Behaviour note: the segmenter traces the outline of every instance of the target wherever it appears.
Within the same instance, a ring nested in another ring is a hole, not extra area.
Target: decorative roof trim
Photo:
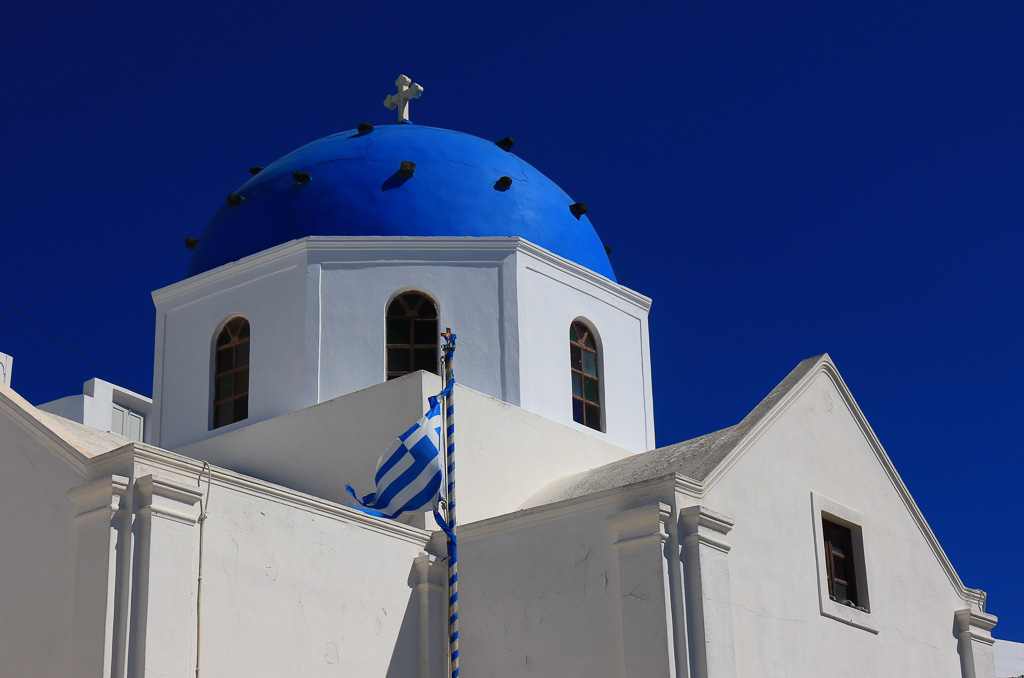
[[[741,439],[700,485],[702,496],[719,481],[752,445],[797,399],[811,384],[817,375],[822,374],[828,377],[845,403],[884,471],[920,530],[932,552],[961,598],[967,603],[984,612],[986,594],[983,590],[969,588],[965,586],[896,469],[830,357],[827,353],[820,356],[815,364],[779,400]]]
[[[332,252],[406,252],[414,256],[417,252],[466,251],[522,252],[542,261],[578,279],[585,281],[645,310],[649,310],[652,300],[597,273],[520,237],[486,236],[481,237],[403,236],[308,236],[275,246],[151,292],[153,299],[158,304],[221,284],[232,277],[273,266],[282,260],[306,253],[306,262],[312,264],[310,254]],[[403,258],[381,262],[400,261],[404,263],[440,263],[432,259]]]
[[[211,479],[213,484],[335,520],[360,526],[374,532],[396,538],[409,543],[425,546],[432,532],[395,521],[371,516],[353,508],[216,466],[210,465]],[[158,469],[168,473],[198,478],[206,473],[202,461],[182,456],[166,450],[148,445],[135,443],[133,457],[136,464],[144,462],[148,471]]]

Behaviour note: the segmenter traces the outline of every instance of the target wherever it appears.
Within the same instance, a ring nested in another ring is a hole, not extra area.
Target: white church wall
[[[320,238],[312,243],[312,276],[319,276],[321,331],[318,400],[325,400],[382,382],[386,379],[385,314],[390,300],[405,291],[424,291],[438,306],[440,332],[449,326],[458,335],[457,380],[473,389],[517,404],[519,400],[518,372],[514,368],[517,355],[518,330],[515,320],[515,241],[498,240],[419,238],[378,240],[360,248],[342,238],[335,248]]]
[[[157,315],[154,377],[155,425],[153,439],[158,446],[171,449],[258,421],[299,409],[306,405],[304,375],[307,352],[306,339],[306,269],[304,256],[291,247],[273,249],[269,255],[252,257],[154,292]],[[217,334],[227,320],[236,315],[246,316],[251,326],[248,419],[212,430],[211,407],[214,345]]]
[[[180,448],[177,452],[335,501],[349,502],[344,486],[351,483],[360,495],[373,491],[373,477],[378,459],[391,442],[424,414],[428,397],[441,389],[440,377],[419,371],[294,413],[254,424]],[[460,521],[472,521],[514,511],[551,478],[576,473],[628,456],[628,451],[460,385],[455,392],[457,415],[457,447]]]
[[[464,525],[459,536],[461,670],[470,675],[513,677],[534,675],[555,676],[625,676],[624,667],[619,586],[613,533],[604,516],[613,509],[604,506],[574,515],[546,509],[529,511],[530,517],[503,517],[485,524]]]
[[[733,609],[737,675],[884,675],[961,677],[961,671],[953,612],[969,607],[938,560],[829,375],[819,372],[784,412],[777,417],[699,501],[729,514],[736,524],[729,536]],[[841,517],[862,520],[864,581],[868,588],[870,613],[851,612],[849,623],[822,614],[818,564],[823,555],[819,526],[822,506]]]
[[[567,675],[614,677],[688,675],[681,572],[678,550],[671,506],[661,500],[673,500],[674,481],[670,478],[525,510],[460,527],[460,635],[464,640],[462,668],[469,674],[498,676]]]
[[[222,435],[179,448],[176,452],[192,458],[200,459],[323,498],[346,503],[352,500],[344,488],[351,483],[361,496],[374,490],[372,483],[378,459],[396,437],[417,421],[426,411],[427,397],[440,391],[440,378],[423,372],[413,374],[324,402],[318,405],[236,429]]]
[[[634,452],[642,452],[655,447],[648,322],[649,299],[578,267],[564,266],[539,248],[520,257],[520,299],[522,407]],[[598,340],[603,429],[600,433],[573,421],[568,339],[570,323],[578,319],[585,321],[596,333]]]
[[[629,456],[629,451],[593,437],[584,432],[468,389],[457,388],[455,393],[457,417],[458,514],[461,521],[469,522],[516,511],[536,492],[554,478],[575,474]]]
[[[654,435],[647,316],[650,300],[518,238],[379,238],[313,237],[290,242],[154,292],[157,314],[154,390],[156,405],[153,440],[162,447],[175,448],[380,383],[386,378],[385,315],[388,303],[398,292],[423,290],[438,303],[440,329],[450,327],[458,335],[457,378],[460,383],[635,452],[654,447]],[[245,315],[251,324],[249,416],[246,421],[211,430],[212,345],[219,327],[233,315]],[[604,432],[596,433],[572,422],[567,342],[568,323],[579,316],[591,321],[603,345]]]
[[[354,672],[370,676],[403,676],[416,675],[418,634],[414,560],[424,548],[430,533],[405,526],[373,519],[345,507],[217,469],[207,500],[203,555],[201,665],[202,675],[241,675],[272,678],[284,675],[335,676]],[[200,465],[185,459],[188,468],[170,469],[163,455],[153,459],[141,458],[135,473],[142,478],[152,472],[205,493],[205,479],[200,480]],[[189,636],[192,655],[186,665],[195,666],[195,597],[183,608],[153,589],[150,594],[166,611],[178,610],[173,621]],[[191,548],[177,553],[182,558],[166,565],[184,572],[194,590],[198,573],[199,527],[185,526],[191,535]]]
[[[81,482],[80,476],[36,435],[32,434],[4,412],[0,410],[0,498],[3,502],[4,518],[0,522],[0,570],[7,584],[0,587],[0,675],[66,677],[71,670],[72,618],[74,604],[75,550],[74,510],[66,492]]]
[[[38,405],[39,409],[103,431],[116,433],[141,442],[150,440],[152,425],[152,399],[101,379],[95,378],[84,383],[82,393]]]
[[[1018,677],[1024,675],[1024,643],[996,639],[994,645],[994,655],[996,676],[1003,678]]]

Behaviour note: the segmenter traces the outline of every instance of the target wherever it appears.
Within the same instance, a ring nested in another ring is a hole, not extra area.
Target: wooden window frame
[[[572,409],[573,421],[597,431],[603,431],[603,423],[604,414],[602,405],[601,358],[600,350],[595,338],[596,332],[583,320],[574,320],[570,326],[570,364]],[[587,372],[588,356],[592,356],[593,364],[593,375]],[[588,389],[588,382],[593,384],[592,389]]]
[[[439,314],[437,302],[428,294],[419,290],[409,290],[396,295],[389,301],[385,314],[385,379],[390,380],[421,370],[440,375],[439,332]],[[395,360],[405,356],[409,369],[402,369],[395,365]],[[408,341],[401,341],[403,332],[407,332]],[[402,315],[394,313],[396,309],[402,310]]]
[[[869,564],[872,530],[868,517],[811,490],[811,529],[816,560],[820,611],[821,615],[877,635],[879,631],[877,614],[873,614],[877,605],[871,595]],[[847,598],[853,605],[835,599],[835,560],[827,547],[829,523],[837,526],[850,537],[843,550],[850,555],[847,559],[847,580],[854,587],[855,598],[847,594]]]
[[[828,592],[831,600],[843,604],[848,600],[855,606],[859,605],[857,591],[857,572],[860,565],[857,561],[853,544],[853,531],[848,527],[822,516],[822,529],[827,578]],[[846,587],[847,595],[841,600],[837,597],[836,590],[837,585]],[[833,534],[838,534],[842,541],[842,549],[837,551],[832,538]],[[837,573],[838,568],[838,561],[843,561],[846,579],[840,578]]]
[[[248,418],[250,364],[251,360],[251,329],[249,321],[244,316],[236,316],[227,321],[215,338],[211,403],[211,430],[224,427]],[[218,387],[222,379],[230,376],[230,387],[228,395],[221,394]],[[239,358],[244,355],[244,364],[239,364]],[[220,343],[227,334],[227,342]]]

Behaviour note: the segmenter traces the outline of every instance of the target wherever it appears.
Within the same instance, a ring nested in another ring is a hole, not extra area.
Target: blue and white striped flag
[[[436,508],[439,503],[442,477],[441,472],[440,449],[441,411],[437,398],[429,397],[430,409],[418,422],[397,438],[379,460],[375,474],[376,492],[359,499],[350,485],[345,487],[367,513],[388,518],[395,518],[404,512],[424,512]]]

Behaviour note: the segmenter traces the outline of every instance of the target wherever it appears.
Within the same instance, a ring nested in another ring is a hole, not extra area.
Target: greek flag
[[[441,421],[440,405],[436,397],[430,397],[428,412],[418,422],[397,438],[379,460],[375,474],[376,492],[359,499],[350,485],[347,490],[360,505],[361,510],[367,513],[388,518],[395,518],[404,512],[425,512],[437,507],[439,502],[441,485],[440,439]]]

